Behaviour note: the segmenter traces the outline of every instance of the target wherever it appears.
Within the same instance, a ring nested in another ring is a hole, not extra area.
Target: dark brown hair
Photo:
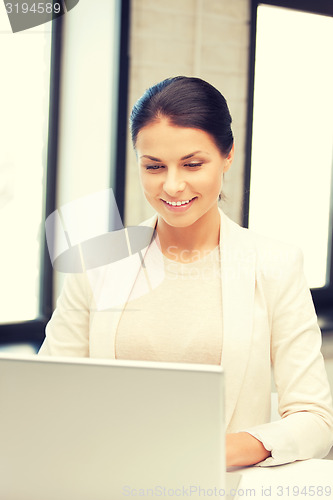
[[[149,88],[136,103],[131,111],[130,122],[132,140],[134,147],[140,130],[145,126],[163,117],[168,118],[173,125],[184,127],[200,129],[210,134],[223,155],[228,155],[233,145],[233,134],[231,128],[232,121],[226,100],[217,89],[202,79],[192,77],[178,76],[173,78],[169,78]]]

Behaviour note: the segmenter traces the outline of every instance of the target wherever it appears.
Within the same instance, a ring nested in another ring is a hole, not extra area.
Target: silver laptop
[[[21,357],[2,354],[0,361],[0,498],[8,500],[120,500],[125,498],[180,497],[195,499],[211,496],[219,496],[218,491],[225,488],[224,405],[224,377],[221,367],[206,365],[129,361],[118,361],[72,358]]]

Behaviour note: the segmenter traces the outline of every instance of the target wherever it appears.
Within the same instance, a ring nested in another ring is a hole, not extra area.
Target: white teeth
[[[186,200],[188,201],[184,201],[172,202],[166,201],[166,203],[172,206],[179,206],[187,204],[192,200]]]

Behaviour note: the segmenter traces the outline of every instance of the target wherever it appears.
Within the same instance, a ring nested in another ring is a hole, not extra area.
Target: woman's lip
[[[171,211],[176,212],[183,212],[190,208],[196,198],[197,197],[193,197],[188,203],[181,205],[171,205],[164,200],[162,198],[161,200],[166,207]],[[182,200],[177,200],[180,201]],[[183,200],[186,201],[188,200]]]

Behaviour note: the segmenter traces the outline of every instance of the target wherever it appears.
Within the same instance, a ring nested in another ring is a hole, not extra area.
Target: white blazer
[[[258,465],[276,465],[293,461],[326,456],[333,443],[333,415],[331,394],[321,352],[321,336],[310,292],[303,273],[302,254],[297,248],[259,235],[236,224],[221,211],[220,235],[223,335],[222,362],[226,377],[226,420],[227,432],[247,431],[260,440],[271,453],[270,457]],[[46,338],[38,354],[61,356],[78,356],[115,359],[115,335],[121,315],[141,265],[140,259],[137,254],[129,258],[87,273],[68,275],[56,309],[46,329]],[[278,392],[280,420],[270,423],[271,385],[271,366],[273,367],[275,383]],[[157,219],[156,215],[141,225],[155,227]],[[108,307],[110,297],[118,301],[117,307]],[[149,275],[149,262],[146,271]]]

